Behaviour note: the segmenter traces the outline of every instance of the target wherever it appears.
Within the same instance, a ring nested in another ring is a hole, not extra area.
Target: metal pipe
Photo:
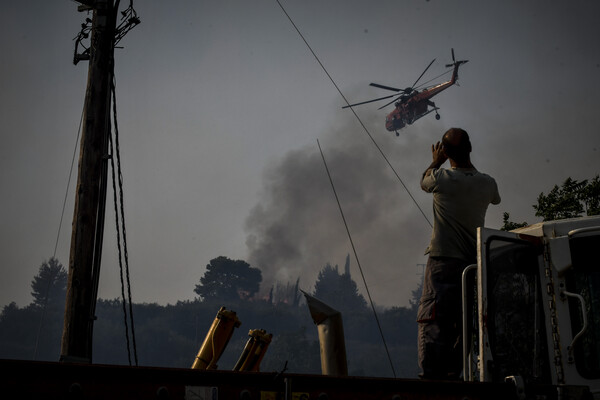
[[[568,363],[574,363],[573,350],[575,344],[578,340],[586,331],[588,326],[586,304],[584,299],[581,295],[563,290],[561,294],[565,296],[572,297],[578,299],[581,305],[583,321],[583,325],[582,329],[578,332],[572,340],[571,344],[567,347],[568,353]]]
[[[344,333],[341,313],[326,304],[304,292],[309,309],[314,322],[317,326],[320,346],[322,375],[345,376],[349,375],[348,374]]]
[[[463,326],[462,330],[463,344],[463,377],[464,381],[473,381],[472,368],[472,363],[470,359],[468,341],[467,337],[468,325],[467,316],[468,318],[468,302],[467,295],[468,297],[467,286],[467,273],[476,268],[477,268],[477,264],[471,264],[464,269],[462,275],[462,314]]]

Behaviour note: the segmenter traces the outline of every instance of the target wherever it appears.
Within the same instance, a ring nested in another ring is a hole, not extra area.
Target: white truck
[[[463,275],[464,341],[465,380],[487,382],[513,381],[525,393],[526,385],[579,386],[587,388],[594,398],[600,399],[600,257],[600,216],[544,222],[507,232],[486,228],[478,228],[478,264],[468,267]],[[474,279],[475,272],[477,285],[468,285],[466,281]],[[476,287],[476,292],[465,288]]]

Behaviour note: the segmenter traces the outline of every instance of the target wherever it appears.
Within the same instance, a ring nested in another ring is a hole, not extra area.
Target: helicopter
[[[395,94],[374,99],[353,104],[341,108],[347,108],[395,97],[392,101],[378,108],[382,109],[395,102],[395,109],[386,116],[386,129],[399,135],[398,130],[412,124],[419,119],[435,111],[435,116],[439,121],[440,117],[438,112],[439,108],[430,99],[442,91],[457,83],[459,66],[468,62],[468,60],[456,61],[453,48],[452,51],[452,63],[446,65],[446,68],[453,67],[453,72],[450,80],[419,91],[416,85],[435,61],[435,59],[427,66],[411,87],[403,89],[396,88],[375,83],[370,83],[371,86],[396,92]]]

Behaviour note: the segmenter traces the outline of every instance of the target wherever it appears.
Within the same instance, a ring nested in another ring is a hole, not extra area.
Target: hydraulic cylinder
[[[224,307],[221,307],[211,326],[199,351],[191,368],[193,369],[210,370],[217,368],[217,362],[227,345],[233,334],[234,329],[240,326],[241,322],[237,317],[234,311],[228,310]]]

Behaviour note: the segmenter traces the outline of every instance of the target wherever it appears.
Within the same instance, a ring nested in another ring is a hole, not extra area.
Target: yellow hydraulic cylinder
[[[241,324],[234,311],[226,310],[226,307],[221,307],[210,328],[192,366],[192,369],[208,370],[217,368],[217,362],[228,343],[233,333],[234,329],[240,326]]]
[[[244,371],[259,372],[260,364],[272,339],[272,334],[267,334],[265,330],[259,329],[254,330],[250,330],[249,335],[250,337],[238,361],[234,367],[233,371]]]

